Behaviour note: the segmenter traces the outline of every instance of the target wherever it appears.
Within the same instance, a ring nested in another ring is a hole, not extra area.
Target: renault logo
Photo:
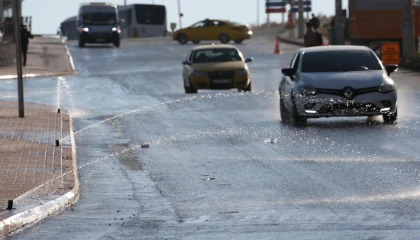
[[[354,95],[354,92],[352,88],[347,87],[347,88],[344,89],[344,97],[347,99],[352,99]]]

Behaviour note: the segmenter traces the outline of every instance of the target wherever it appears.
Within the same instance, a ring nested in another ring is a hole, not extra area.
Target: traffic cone
[[[281,53],[280,48],[280,41],[279,37],[276,37],[276,41],[275,45],[274,54],[279,54]]]

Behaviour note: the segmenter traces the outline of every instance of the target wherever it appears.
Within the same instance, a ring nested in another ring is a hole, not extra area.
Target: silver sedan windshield
[[[375,56],[371,51],[358,50],[354,50],[348,51],[338,50],[340,51],[331,51],[309,52],[304,54],[303,59],[302,72],[340,72],[355,71],[378,70],[383,70],[378,60]]]

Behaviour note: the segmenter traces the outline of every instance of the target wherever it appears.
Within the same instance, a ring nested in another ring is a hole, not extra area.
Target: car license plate
[[[230,79],[217,79],[213,80],[213,83],[216,84],[227,84],[232,82],[232,80]]]
[[[346,116],[348,115],[352,116],[350,115],[355,115],[355,111],[352,109],[344,109],[342,110],[337,110],[336,113],[338,115]]]
[[[102,38],[98,38],[97,37],[96,42],[104,42],[106,40]]]

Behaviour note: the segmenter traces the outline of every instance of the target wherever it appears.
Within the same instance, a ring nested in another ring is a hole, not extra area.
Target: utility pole
[[[179,27],[181,30],[182,26],[182,21],[181,17],[182,19],[181,11],[180,0],[178,0],[178,8],[179,22]]]
[[[416,54],[415,38],[414,27],[413,6],[413,0],[402,0],[401,8],[402,14],[402,47],[403,57],[406,58],[410,57]]]
[[[342,0],[336,0],[335,3],[335,9],[336,11],[334,23],[335,37],[335,43],[336,45],[340,45],[344,44],[344,31],[343,27],[342,10]]]
[[[0,23],[1,25],[4,21],[3,20],[3,10],[4,12],[3,7],[3,0],[0,0]]]
[[[124,6],[128,5],[127,4],[127,0],[124,0]]]
[[[259,16],[260,12],[259,14],[260,8],[260,0],[257,0],[257,26],[259,26]]]
[[[267,12],[267,28],[271,27],[270,26],[270,13]],[[267,3],[271,1],[270,0],[266,0]]]
[[[19,117],[22,118],[24,117],[24,94],[23,87],[22,70],[22,66],[21,39],[20,29],[21,21],[21,1],[19,0],[13,0],[13,10],[14,22],[15,40],[16,54],[17,74],[18,80],[17,78],[18,86],[18,99]]]
[[[298,21],[298,38],[303,38],[304,36],[304,15],[303,0],[299,0],[298,5],[299,18]]]

